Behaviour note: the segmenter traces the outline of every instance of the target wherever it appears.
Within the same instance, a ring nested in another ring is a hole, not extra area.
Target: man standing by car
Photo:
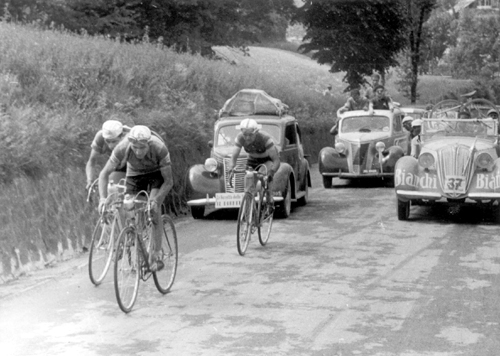
[[[148,127],[141,125],[136,125],[131,130],[126,140],[121,141],[114,149],[108,161],[99,176],[99,191],[100,197],[99,212],[105,202],[107,194],[107,187],[109,175],[119,166],[125,163],[127,167],[126,180],[126,194],[136,194],[143,190],[150,192],[149,201],[152,210],[153,220],[154,253],[150,256],[151,270],[155,271],[163,268],[160,258],[162,232],[161,215],[161,205],[173,185],[172,171],[171,167],[170,154],[167,147],[163,141],[154,135]]]
[[[420,146],[421,142],[420,137],[421,130],[422,120],[418,119],[416,119],[412,121],[412,133],[414,136],[411,141],[411,151],[410,155],[415,158],[418,158],[420,151]]]
[[[272,189],[272,182],[274,175],[280,167],[280,161],[277,149],[271,136],[264,132],[258,132],[263,127],[254,120],[247,118],[242,121],[236,128],[241,130],[235,140],[235,147],[233,151],[229,169],[232,175],[235,165],[243,147],[248,154],[247,166],[252,169],[256,169],[259,165],[264,164],[267,169],[268,185],[269,183],[268,190],[269,194],[268,198],[270,202],[273,202]]]

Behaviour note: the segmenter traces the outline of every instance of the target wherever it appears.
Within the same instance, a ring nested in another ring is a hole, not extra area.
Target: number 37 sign
[[[443,187],[443,192],[446,193],[454,193],[465,194],[466,190],[466,178],[463,176],[447,176],[445,180],[445,183]]]

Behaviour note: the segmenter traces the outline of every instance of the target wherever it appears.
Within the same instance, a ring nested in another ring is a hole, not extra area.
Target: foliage
[[[447,59],[453,71],[454,76],[462,78],[471,78],[478,75],[492,79],[497,76],[500,71],[499,65],[500,55],[500,15],[496,13],[484,13],[480,11],[469,11],[465,10],[460,17],[458,28],[460,40],[451,48]]]
[[[400,2],[380,0],[368,1],[340,1],[308,0],[298,13],[296,20],[302,22],[306,28],[305,43],[300,48],[306,52],[315,51],[312,57],[322,64],[330,64],[332,73],[342,71],[347,72],[343,80],[349,84],[347,89],[361,85],[364,81],[364,76],[371,74],[374,70],[383,73],[389,68],[396,65],[395,55],[406,46],[404,29],[405,24],[401,15]]]

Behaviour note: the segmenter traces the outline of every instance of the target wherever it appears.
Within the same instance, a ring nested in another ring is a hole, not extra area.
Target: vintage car
[[[409,133],[403,130],[402,125],[403,112],[397,108],[393,111],[385,110],[375,110],[371,116],[368,111],[350,111],[343,113],[337,124],[338,133],[336,140],[335,147],[324,147],[319,154],[319,170],[323,178],[323,184],[325,188],[332,188],[332,177],[353,179],[364,178],[372,178],[393,177],[396,161],[408,152]]]
[[[235,173],[232,182],[230,182],[228,169],[235,143],[235,139],[240,131],[236,127],[244,118],[252,118],[262,125],[262,130],[272,136],[278,148],[281,164],[274,177],[273,185],[273,194],[276,205],[275,216],[285,218],[289,216],[294,202],[304,206],[308,200],[308,190],[311,185],[311,180],[308,162],[302,145],[301,134],[297,120],[287,113],[287,106],[261,90],[251,89],[243,89],[226,102],[220,112],[214,128],[214,141],[209,142],[211,148],[211,157],[206,160],[204,164],[197,164],[189,168],[187,176],[186,192],[192,215],[196,220],[204,217],[206,207],[225,208],[239,208],[244,189],[244,179],[245,173]],[[246,168],[247,154],[243,148],[237,161],[236,171],[242,171]]]
[[[433,118],[423,119],[418,158],[407,156],[403,157],[396,163],[394,180],[397,199],[397,211],[399,220],[405,220],[409,218],[411,205],[433,204],[442,202],[448,204],[454,211],[464,204],[477,203],[487,207],[492,206],[500,199],[500,167],[498,139],[498,121],[486,117],[487,111],[495,106],[487,101],[474,99],[464,104],[458,102],[442,104],[438,103],[431,113]],[[457,119],[457,113],[466,109],[471,115],[473,119]]]

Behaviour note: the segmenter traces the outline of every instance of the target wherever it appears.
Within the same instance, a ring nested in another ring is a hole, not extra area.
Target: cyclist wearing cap
[[[127,135],[131,128],[123,125],[120,121],[114,120],[108,120],[102,125],[102,129],[97,132],[91,145],[91,152],[86,167],[86,175],[87,179],[86,188],[88,190],[96,176],[95,169],[97,162],[97,157],[100,155],[109,155],[117,144]],[[126,166],[116,168],[117,169],[110,178],[116,183],[125,176]]]
[[[279,155],[277,149],[271,136],[264,132],[260,132],[261,126],[255,120],[247,118],[242,121],[236,128],[241,130],[235,140],[235,147],[233,151],[230,169],[231,173],[236,165],[238,157],[243,147],[248,154],[247,166],[254,170],[259,164],[265,164],[267,168],[267,172],[269,187],[269,192],[272,192],[272,180],[280,165]],[[268,199],[272,202],[274,200],[271,193]]]
[[[172,171],[169,151],[164,142],[158,137],[154,135],[148,127],[141,125],[137,125],[132,128],[126,139],[120,142],[114,149],[108,161],[99,176],[99,192],[100,196],[99,211],[104,203],[109,175],[122,164],[126,164],[126,194],[136,194],[143,190],[150,191],[150,200],[153,216],[153,232],[155,252],[151,258],[151,271],[160,270],[163,266],[157,260],[161,246],[162,229],[161,224],[161,205],[173,185]]]
[[[411,133],[412,129],[411,128],[411,124],[413,120],[413,117],[409,116],[405,116],[402,121],[402,125],[405,130]]]
[[[412,128],[412,133],[414,136],[412,140],[411,141],[411,151],[410,155],[415,158],[418,158],[420,151],[421,140],[420,137],[421,130],[422,120],[418,119],[414,119],[411,124]]]

